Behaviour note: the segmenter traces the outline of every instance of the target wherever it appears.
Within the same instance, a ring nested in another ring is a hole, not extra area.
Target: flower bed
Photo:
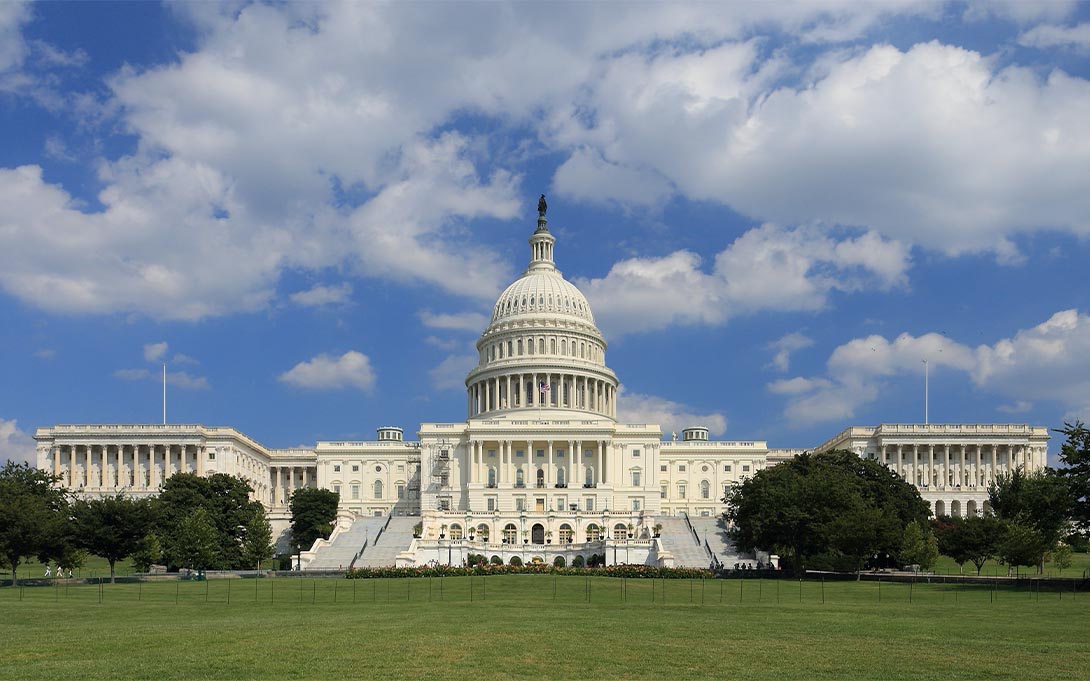
[[[686,579],[711,577],[715,574],[709,570],[690,568],[669,568],[646,565],[617,565],[590,568],[568,567],[558,567],[542,563],[534,563],[522,565],[498,565],[484,563],[471,566],[439,566],[361,568],[346,571],[347,579],[389,578],[445,577],[524,574],[551,574],[567,576],[591,576],[625,578],[635,578]]]

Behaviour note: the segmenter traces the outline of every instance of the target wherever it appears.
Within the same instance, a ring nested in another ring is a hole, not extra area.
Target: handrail
[[[356,553],[350,562],[348,569],[352,569],[355,563],[361,556],[364,552],[367,547],[369,539],[365,539],[361,548]]]
[[[377,531],[375,538],[375,544],[377,544],[384,531],[386,530],[390,522],[392,515],[387,515],[386,520],[382,527]]]

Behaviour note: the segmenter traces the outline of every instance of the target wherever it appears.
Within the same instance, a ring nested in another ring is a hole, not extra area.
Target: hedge
[[[617,565],[589,568],[575,567],[558,567],[542,563],[534,563],[522,565],[497,565],[484,563],[471,566],[438,566],[358,568],[346,571],[346,577],[350,579],[391,578],[448,577],[519,574],[551,574],[567,576],[592,576],[626,578],[686,579],[711,577],[715,574],[709,570],[693,568],[669,568],[646,565]]]

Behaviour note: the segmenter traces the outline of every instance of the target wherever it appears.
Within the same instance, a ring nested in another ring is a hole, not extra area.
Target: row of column
[[[272,497],[271,502],[273,506],[283,506],[288,504],[293,493],[298,489],[312,486],[310,473],[314,467],[308,466],[288,466],[270,465],[270,483],[272,491]],[[313,477],[316,482],[316,472]],[[296,485],[297,481],[301,484]]]
[[[556,451],[565,450],[572,464],[565,467],[568,476],[562,482],[571,487],[581,488],[586,482],[587,471],[590,471],[591,484],[601,485],[613,482],[608,477],[607,453],[609,446],[607,441],[594,441],[593,453],[588,457],[583,449],[584,441],[558,441],[546,440],[545,447],[546,459],[542,468],[544,486],[550,487],[559,482],[556,475]],[[534,463],[536,452],[533,441],[525,441],[524,460],[516,463],[516,441],[502,440],[497,442],[497,457],[495,481],[497,486],[512,487],[517,483],[517,471],[521,468],[525,477],[523,481],[526,487],[537,487],[537,467]],[[486,460],[489,449],[483,440],[472,440],[468,443],[469,453],[468,461],[469,465],[468,483],[489,483],[489,465]]]
[[[52,447],[52,474],[61,476],[61,483],[72,490],[81,487],[115,491],[127,488],[139,490],[155,490],[174,472],[194,472],[198,475],[204,475],[205,447],[196,445],[89,445],[59,445]],[[77,476],[77,468],[82,458],[82,473]],[[177,467],[172,472],[172,462],[177,460]],[[98,464],[97,474],[93,466],[96,460]],[[192,470],[189,464],[190,457],[194,463]]]
[[[616,387],[609,381],[573,374],[531,373],[518,373],[478,381],[469,387],[467,397],[468,414],[472,416],[501,409],[518,408],[556,407],[589,410],[611,417],[616,417],[615,407]],[[541,390],[541,383],[546,383],[549,388],[546,393]]]
[[[985,486],[994,481],[999,473],[1009,474],[1021,465],[1027,472],[1040,467],[1031,450],[1025,445],[982,444],[978,445],[937,445],[897,444],[884,447],[885,462],[891,466],[895,463],[895,470],[903,476],[907,465],[912,473],[905,477],[913,484],[941,489],[958,486]],[[951,448],[957,448],[956,474],[953,481],[948,480],[951,470]],[[936,448],[941,448],[941,477],[936,478]],[[985,448],[991,449],[985,454]],[[1000,451],[1005,446],[1006,452]]]

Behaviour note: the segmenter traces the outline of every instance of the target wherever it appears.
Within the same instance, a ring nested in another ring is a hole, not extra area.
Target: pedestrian
[[[47,563],[45,567],[45,572],[44,577],[48,578],[51,577],[51,568],[50,564]]]
[[[67,576],[70,580],[73,576],[73,571],[71,567],[69,568],[68,569]]]

